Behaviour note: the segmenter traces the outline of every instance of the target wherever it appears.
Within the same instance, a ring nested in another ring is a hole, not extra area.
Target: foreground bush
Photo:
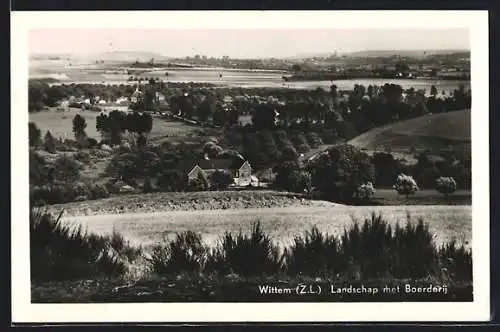
[[[205,272],[225,275],[233,273],[244,277],[283,274],[290,276],[331,277],[342,277],[351,280],[364,280],[368,278],[401,278],[450,277],[456,280],[472,280],[472,260],[471,252],[463,247],[458,247],[454,241],[438,247],[434,244],[432,235],[423,220],[413,223],[408,219],[404,227],[398,223],[394,228],[380,216],[374,214],[360,223],[356,221],[338,237],[323,233],[315,226],[303,235],[295,237],[292,244],[280,250],[265,233],[259,223],[255,224],[250,234],[236,234],[226,233],[220,242],[212,249],[204,247],[200,237],[193,234],[179,234],[177,239],[166,246],[171,249],[156,252],[154,271],[161,274],[167,274],[185,272]]]
[[[279,248],[272,242],[270,237],[266,235],[259,221],[253,225],[250,235],[244,234],[240,231],[236,236],[227,231],[217,246],[211,253],[208,264],[207,269],[223,273],[234,273],[245,276],[271,275],[280,273],[282,266],[282,258],[280,255]]]
[[[317,227],[313,226],[311,231],[306,231],[303,237],[299,236],[295,237],[294,242],[290,247],[285,250],[286,265],[288,274],[293,274],[310,276],[325,275],[335,275],[337,271],[340,271],[338,264],[340,263],[339,258],[339,244],[336,238],[331,235],[321,233]]]
[[[409,219],[405,227],[401,227],[398,223],[393,231],[390,225],[379,216],[373,214],[370,219],[366,219],[360,228],[357,221],[351,229],[345,230],[341,238],[341,255],[345,264],[355,268],[362,278],[381,277],[385,275],[398,278],[414,278],[437,274],[437,251],[432,241],[432,235],[423,221],[419,219],[418,224],[413,225]]]
[[[62,212],[56,219],[50,214],[39,211],[32,210],[30,216],[30,248],[31,278],[35,281],[79,279],[105,277],[117,277],[123,275],[126,271],[126,262],[134,260],[139,254],[140,249],[133,249],[120,235],[115,233],[112,237],[95,235],[83,231],[81,227],[75,228],[62,224],[60,220]]]
[[[207,249],[202,245],[201,236],[191,231],[187,231],[182,233],[177,234],[175,239],[171,241],[166,245],[158,245],[153,248],[152,258],[149,260],[152,266],[152,270],[158,274],[198,273],[202,271],[207,257]]]
[[[415,225],[409,217],[405,226],[397,224],[393,227],[379,215],[374,214],[360,223],[356,221],[339,236],[324,234],[315,226],[304,234],[296,237],[291,245],[279,248],[264,231],[258,221],[249,234],[239,233],[235,235],[227,232],[212,249],[204,244],[200,235],[191,231],[179,233],[174,239],[155,246],[148,261],[152,272],[162,276],[177,276],[181,274],[196,276],[207,273],[222,276],[230,275],[237,277],[285,276],[290,277],[317,277],[349,281],[435,278],[449,282],[472,281],[472,252],[454,241],[436,247],[427,225],[421,219]],[[108,237],[87,234],[78,229],[72,230],[47,214],[31,215],[31,257],[33,278],[37,280],[55,280],[104,276],[119,276],[126,272],[126,263],[135,260],[141,251],[132,248],[118,234]]]

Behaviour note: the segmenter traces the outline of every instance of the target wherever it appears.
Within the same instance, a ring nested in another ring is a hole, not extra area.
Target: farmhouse
[[[141,92],[138,87],[137,85],[136,89],[132,95],[131,94],[130,101],[133,103],[137,103],[143,96],[142,90]]]
[[[211,174],[217,171],[223,171],[228,173],[233,177],[235,184],[240,185],[248,184],[253,181],[255,181],[252,176],[252,169],[250,163],[245,160],[237,158],[216,158],[214,159],[203,159],[185,168],[189,181],[198,178],[199,174],[202,173],[207,177]]]

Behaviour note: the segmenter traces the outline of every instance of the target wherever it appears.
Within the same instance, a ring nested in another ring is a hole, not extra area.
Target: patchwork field
[[[86,216],[63,217],[63,221],[76,225],[81,225],[89,231],[105,234],[109,234],[114,230],[120,232],[133,243],[146,246],[156,243],[164,238],[171,239],[178,231],[193,230],[201,234],[208,244],[213,244],[227,231],[234,232],[250,230],[253,222],[260,220],[265,231],[269,233],[277,243],[289,243],[294,236],[302,234],[306,230],[310,230],[311,226],[317,225],[320,230],[332,234],[339,234],[356,219],[361,221],[370,216],[372,212],[379,213],[393,225],[397,223],[406,224],[408,213],[412,222],[417,222],[420,217],[429,225],[430,231],[434,233],[436,243],[442,243],[455,238],[469,247],[471,240],[472,215],[470,206],[385,206],[379,207],[329,206],[256,208],[219,210],[174,211],[154,213],[132,213]]]

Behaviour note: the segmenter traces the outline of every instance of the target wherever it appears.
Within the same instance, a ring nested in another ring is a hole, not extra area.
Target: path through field
[[[315,224],[323,231],[332,234],[340,234],[346,226],[350,226],[354,216],[360,220],[370,216],[372,212],[379,213],[392,224],[399,222],[405,224],[407,219],[407,212],[412,216],[412,222],[416,222],[420,216],[429,224],[430,231],[435,234],[435,242],[440,243],[450,240],[454,237],[460,242],[469,246],[471,241],[471,233],[472,221],[471,206],[417,206],[368,206],[302,207],[266,208],[257,209],[253,208],[243,209],[179,211],[148,213],[132,213],[86,216],[75,216],[63,218],[65,222],[80,223],[90,231],[105,234],[111,233],[114,229],[122,234],[134,244],[148,245],[158,242],[165,237],[171,239],[178,231],[193,230],[201,234],[207,243],[212,244],[220,238],[225,231],[237,232],[241,229],[249,232],[253,221],[260,220],[264,228],[273,238],[276,242],[289,244],[293,237],[301,234]]]

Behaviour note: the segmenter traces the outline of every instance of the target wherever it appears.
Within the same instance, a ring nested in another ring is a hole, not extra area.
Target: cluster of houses
[[[79,108],[87,106],[91,106],[93,104],[97,106],[115,105],[118,106],[128,106],[130,103],[129,98],[125,97],[120,97],[113,101],[103,98],[99,96],[95,96],[92,101],[91,98],[83,96],[77,97],[71,96],[67,98],[60,101],[59,104],[60,107],[75,107]]]

